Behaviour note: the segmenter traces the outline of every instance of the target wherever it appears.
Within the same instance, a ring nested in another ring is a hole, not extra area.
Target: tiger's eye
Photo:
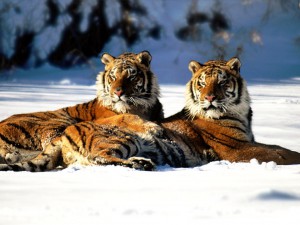
[[[205,82],[201,80],[198,80],[198,85],[204,87],[205,86]]]
[[[130,75],[136,75],[137,74],[137,70],[135,68],[131,68],[129,69],[128,70]]]

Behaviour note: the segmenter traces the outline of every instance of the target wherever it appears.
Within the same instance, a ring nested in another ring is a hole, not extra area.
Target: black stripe
[[[81,127],[75,124],[74,127],[78,133],[77,137],[81,138],[80,139],[80,143],[81,142],[84,149],[85,149],[86,143],[86,137],[85,133],[83,133],[81,128],[79,128]]]
[[[97,143],[98,139],[97,138],[98,136],[103,137],[103,135],[99,133],[100,131],[101,130],[97,130],[97,128],[94,123],[90,122],[84,122],[86,123],[82,123],[79,125],[85,128],[89,131],[92,129],[95,130],[95,132],[93,133],[89,142],[87,146],[87,143],[85,143],[85,149],[87,152],[91,152],[91,146],[94,145],[94,141],[96,141]],[[97,131],[98,131],[97,133],[98,135],[95,134],[96,131]]]
[[[154,142],[157,150],[162,154],[164,159],[167,160],[167,154],[163,151],[163,147],[162,146],[158,140],[162,140],[162,138],[160,137],[158,138],[154,138]],[[167,149],[168,151],[168,148]]]
[[[120,140],[113,140],[113,144],[117,144],[124,148],[126,151],[126,157],[125,154],[124,155],[122,151],[122,158],[124,159],[128,159],[130,155],[131,151],[130,151],[131,149],[129,145],[127,144],[126,144]]]
[[[169,142],[167,143],[168,147],[169,147],[170,144],[172,149],[168,148],[168,156],[170,154],[172,158],[172,161],[175,162],[176,165],[182,167],[187,167],[186,160],[185,152],[175,143],[170,140],[166,138],[165,141]],[[179,137],[177,138],[180,138],[183,143],[188,146],[189,149],[191,149],[189,143],[185,142],[183,138]],[[172,154],[173,153],[175,154]]]
[[[0,138],[5,142],[10,145],[11,145],[16,148],[20,149],[29,150],[34,150],[30,147],[21,145],[20,143],[16,143],[16,142],[10,140],[1,134],[0,133]]]
[[[67,108],[63,108],[63,112],[64,110],[68,116],[69,117],[73,118],[71,115],[69,111],[71,108],[72,107],[65,107]]]
[[[162,155],[165,162],[162,162],[171,166],[180,167],[181,165],[181,163],[178,163],[178,160],[175,160],[174,155],[175,154],[172,154],[174,150],[172,148],[170,152],[170,150],[168,146],[166,145],[161,145],[159,141],[155,138],[155,143],[157,147],[157,151],[159,151],[161,155]],[[166,153],[165,151],[166,149]]]
[[[10,164],[12,165],[8,165],[9,168],[14,171],[25,171],[25,168],[24,168],[20,166],[15,164]]]
[[[243,88],[243,84],[241,78],[239,79],[237,79],[236,83],[237,81],[238,95],[238,96],[235,102],[233,103],[238,104],[242,101],[240,101],[242,93]]]
[[[91,152],[91,146],[95,144],[92,143],[95,141],[95,135],[92,135],[92,136],[88,145],[85,150],[88,152]],[[96,140],[97,142],[97,139]]]
[[[68,140],[71,145],[75,147],[76,147],[76,151],[78,151],[79,147],[69,135],[65,134],[65,136]]]
[[[34,145],[34,140],[29,132],[23,127],[17,124],[13,123],[8,123],[7,126],[10,126],[15,128],[21,131],[25,136],[25,138],[30,140],[32,145],[33,143]]]
[[[75,124],[76,125],[73,125],[76,130],[77,131],[80,136],[81,134],[81,130],[80,126],[79,126]]]
[[[203,135],[216,142],[223,145],[233,149],[235,149],[235,146],[232,146],[228,144],[222,140],[207,132],[203,130],[201,131]],[[207,142],[206,144],[208,144]]]
[[[120,143],[122,142],[118,143],[124,148],[126,149],[127,153],[125,157],[124,158],[124,159],[128,159],[129,158],[131,154],[130,155],[131,151],[131,147],[128,145],[124,143]],[[117,143],[119,142],[118,140]]]
[[[229,93],[231,93],[233,98],[237,97],[236,96],[235,92],[237,87],[239,92],[239,85],[238,87],[237,82],[234,78],[233,85],[234,85],[233,90],[233,91]],[[235,99],[235,104],[238,104],[239,102],[240,95],[238,94],[236,101]],[[237,101],[238,99],[238,103]]]
[[[117,149],[111,149],[109,150],[115,153],[114,155],[116,158],[118,154],[119,156],[120,157],[117,157],[123,159],[124,155],[123,157],[123,152],[121,150]]]
[[[132,157],[133,156],[136,156],[137,155],[139,151],[138,148],[133,140],[129,139],[125,140],[128,142],[126,143],[131,143],[128,145],[135,146],[136,146],[135,151],[131,152]]]
[[[51,118],[59,118],[57,114],[55,112],[49,111],[50,112],[45,112],[45,115],[49,116]]]
[[[96,106],[98,103],[98,99],[96,98],[91,102],[91,106],[90,111],[92,120],[95,120],[96,118]]]
[[[245,133],[247,132],[243,129],[239,127],[233,126],[226,126],[226,127],[239,130],[240,131],[244,133]]]
[[[57,113],[60,117],[61,115],[61,119],[64,119],[62,118],[67,119],[68,119],[69,115],[68,117],[68,114],[66,114],[66,110],[62,109],[60,109],[54,112]],[[58,118],[60,118],[59,116]]]
[[[144,83],[146,78],[148,82],[147,87],[147,92],[152,90],[153,83],[152,82],[152,77],[154,76],[151,71],[147,71],[146,76],[145,75],[143,82],[144,80]]]
[[[195,102],[195,96],[193,90],[193,83],[194,82],[190,81],[190,91],[193,102]]]
[[[220,133],[220,134],[225,136],[226,137],[238,142],[247,143],[248,141],[247,140],[243,140],[236,138],[233,137],[226,134]]]
[[[37,119],[41,120],[45,120],[45,117],[34,115],[36,114],[21,114],[23,115],[19,115],[17,116],[22,116],[20,117],[16,117],[16,119],[20,119],[22,117],[22,119],[26,118]]]
[[[80,126],[85,128],[89,130],[91,129],[91,126],[87,126],[92,124],[88,123],[80,123]],[[92,126],[92,128],[93,128],[93,127]]]
[[[102,75],[102,83],[104,87],[105,84],[105,77],[108,72],[106,69],[101,75]]]
[[[37,171],[38,166],[32,162],[31,161],[27,161],[29,162],[26,162],[30,168],[30,171],[33,172]]]
[[[241,120],[234,117],[227,116],[224,116],[219,118],[221,120],[230,120],[235,121],[240,123],[245,127],[247,127],[245,123]]]

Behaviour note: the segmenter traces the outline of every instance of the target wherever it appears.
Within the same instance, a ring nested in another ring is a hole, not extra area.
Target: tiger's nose
[[[206,95],[205,98],[207,100],[210,102],[213,102],[214,101],[216,97],[213,95]]]
[[[117,87],[114,92],[118,97],[121,97],[123,95],[123,91],[121,87]]]

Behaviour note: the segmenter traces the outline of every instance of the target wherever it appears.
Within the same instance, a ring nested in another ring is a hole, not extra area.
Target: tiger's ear
[[[137,53],[137,58],[141,64],[146,65],[144,66],[149,67],[151,62],[152,58],[151,54],[147,51],[144,51],[140,52],[138,55]]]
[[[230,69],[234,71],[238,74],[240,71],[241,64],[240,60],[236,57],[234,57],[230,59],[226,64],[226,65],[230,67]]]
[[[189,67],[189,69],[193,74],[197,72],[202,66],[199,62],[193,60],[191,61],[190,61],[189,65],[188,69]]]
[[[113,60],[116,58],[107,53],[104,53],[101,57],[101,62],[106,65],[113,61]]]

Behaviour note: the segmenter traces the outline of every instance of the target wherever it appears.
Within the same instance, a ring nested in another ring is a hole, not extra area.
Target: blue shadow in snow
[[[266,201],[278,200],[285,201],[300,201],[300,196],[298,196],[294,194],[289,193],[276,190],[270,190],[270,191],[259,194],[256,198],[256,199]]]

